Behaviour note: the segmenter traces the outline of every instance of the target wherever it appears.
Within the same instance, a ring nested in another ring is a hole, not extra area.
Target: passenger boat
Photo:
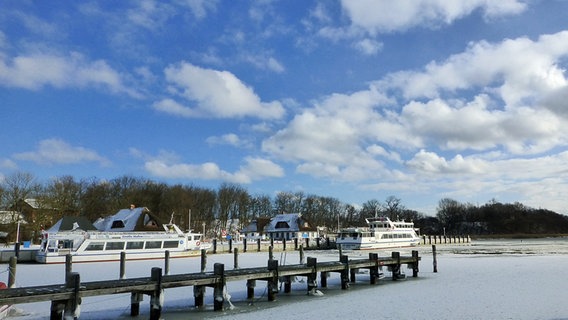
[[[209,249],[211,245],[203,242],[203,234],[181,231],[179,227],[173,223],[162,224],[161,230],[158,221],[146,208],[131,208],[121,210],[116,214],[105,219],[101,219],[92,224],[79,219],[75,221],[62,219],[50,229],[43,232],[40,248],[36,255],[36,261],[40,263],[65,263],[67,253],[71,254],[73,262],[91,262],[120,260],[121,252],[125,252],[125,260],[140,260],[164,258],[165,251],[169,251],[170,258],[179,258],[199,255],[202,249]]]
[[[417,234],[413,222],[397,221],[391,221],[389,218],[383,217],[366,218],[367,227],[351,227],[340,230],[336,242],[337,245],[346,250],[364,250],[415,246],[420,243],[420,239]]]

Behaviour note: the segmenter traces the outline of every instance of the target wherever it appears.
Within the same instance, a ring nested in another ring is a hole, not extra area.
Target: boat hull
[[[67,254],[70,254],[72,259],[73,263],[96,262],[102,262],[121,261],[121,252],[98,254],[89,254],[83,253],[79,254],[70,252],[66,253],[44,253],[38,252],[36,255],[36,262],[46,264],[50,264],[65,263]],[[164,259],[166,250],[158,252],[128,252],[124,255],[126,260],[143,260]],[[169,258],[185,258],[199,256],[202,252],[199,250],[190,250],[186,251],[169,251]]]

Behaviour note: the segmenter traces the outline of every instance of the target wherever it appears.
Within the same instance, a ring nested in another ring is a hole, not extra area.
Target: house
[[[264,231],[269,238],[276,240],[291,240],[296,238],[299,239],[314,239],[318,237],[318,229],[313,225],[299,213],[291,213],[289,214],[280,214],[275,217],[264,227]]]
[[[241,230],[241,235],[248,240],[258,240],[256,239],[264,240],[268,240],[268,235],[264,231],[265,226],[269,223],[271,219],[267,217],[259,217],[258,219],[252,220],[250,224],[246,227]]]

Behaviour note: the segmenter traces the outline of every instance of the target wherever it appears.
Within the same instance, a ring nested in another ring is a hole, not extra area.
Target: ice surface
[[[327,288],[317,288],[323,295],[308,295],[305,278],[298,278],[292,285],[292,293],[286,294],[282,289],[274,302],[267,302],[266,284],[258,280],[253,301],[246,301],[246,285],[244,281],[227,283],[227,292],[234,307],[220,312],[213,312],[212,288],[207,289],[204,309],[195,309],[192,287],[166,290],[162,319],[268,319],[277,314],[287,319],[515,319],[568,319],[568,311],[565,269],[568,265],[568,239],[525,239],[520,240],[495,240],[475,241],[470,244],[436,245],[438,273],[433,273],[432,250],[430,245],[418,247],[422,259],[418,278],[412,278],[412,271],[403,267],[408,277],[402,281],[392,281],[387,270],[383,270],[386,276],[375,285],[370,285],[367,271],[356,273],[357,281],[346,291],[340,289],[339,274],[330,274]],[[81,319],[130,319],[130,294],[84,298],[81,307]],[[46,284],[64,283],[64,265],[51,265],[19,264],[17,271],[17,287]],[[80,273],[82,281],[117,279],[119,275],[119,263],[75,263],[73,271]],[[49,319],[50,302],[15,305],[17,315],[10,319]],[[150,276],[151,267],[163,267],[163,261],[147,261],[127,262],[126,277]],[[199,272],[200,258],[170,260],[170,273]],[[268,252],[240,254],[239,268],[263,266],[267,264]],[[208,255],[207,269],[211,271],[215,262],[225,263],[225,270],[233,267],[233,254]],[[316,257],[320,261],[338,261],[338,251],[306,251],[306,256]],[[274,258],[291,265],[299,262],[299,252],[274,253]],[[149,297],[145,296],[140,308],[140,319],[147,319],[149,314]],[[354,259],[368,257],[368,252],[352,251],[343,253]],[[0,273],[0,281],[7,282],[7,273]],[[380,256],[390,256],[391,250],[378,252]],[[1,264],[0,271],[7,270],[7,264]],[[410,250],[400,250],[403,255],[410,254]]]

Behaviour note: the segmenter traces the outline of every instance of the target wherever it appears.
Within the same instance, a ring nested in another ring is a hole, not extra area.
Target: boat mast
[[[188,232],[191,232],[191,209],[189,209],[188,212]]]

